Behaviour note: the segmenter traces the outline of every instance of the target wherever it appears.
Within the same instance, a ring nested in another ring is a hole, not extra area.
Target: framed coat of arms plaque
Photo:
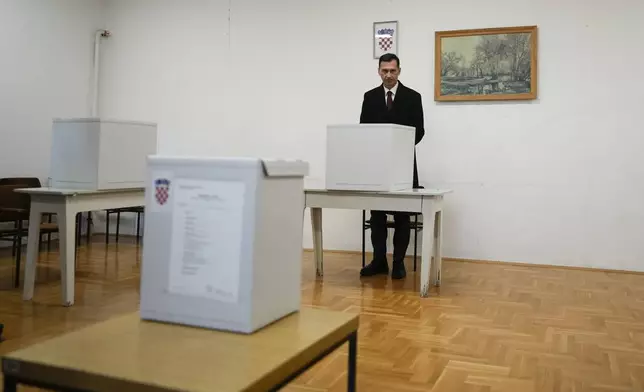
[[[375,22],[373,25],[373,55],[374,59],[378,59],[382,55],[387,53],[398,54],[398,21],[387,21],[385,22]]]

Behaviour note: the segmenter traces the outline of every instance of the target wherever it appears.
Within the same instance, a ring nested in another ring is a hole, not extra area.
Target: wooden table
[[[259,391],[278,390],[345,342],[349,342],[348,375],[348,391],[356,391],[356,371],[358,315],[325,310],[305,308],[251,335],[244,335],[140,320],[138,311],[7,354],[2,360],[5,391],[15,392],[18,384],[61,390],[138,392],[159,391]]]
[[[416,189],[388,192],[330,191],[323,188],[310,187],[305,190],[305,206],[311,209],[311,215],[316,272],[318,276],[323,276],[323,249],[322,226],[322,208],[396,211],[422,213],[424,226],[422,240],[420,276],[421,282],[420,296],[426,298],[429,294],[430,280],[435,286],[439,286],[441,281],[442,256],[441,252],[443,196],[451,192],[451,190],[441,189]],[[433,252],[434,262],[431,262]]]
[[[41,216],[44,213],[56,213],[59,231],[61,280],[63,305],[70,306],[74,304],[75,271],[74,267],[76,238],[75,223],[76,214],[82,212],[141,206],[145,204],[144,197],[144,188],[109,190],[105,191],[77,190],[49,188],[21,188],[14,191],[31,195],[26,265],[25,272],[23,295],[24,301],[33,298]]]

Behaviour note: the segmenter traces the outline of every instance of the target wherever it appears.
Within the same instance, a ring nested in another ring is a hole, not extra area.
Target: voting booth
[[[157,153],[157,124],[129,121],[120,121],[95,118],[75,118],[73,119],[57,119],[53,120],[51,151],[50,186],[55,188],[95,190],[134,188],[143,188],[145,184],[146,162],[147,156]]]
[[[413,188],[413,169],[415,142],[415,128],[406,126],[391,124],[351,124],[347,125],[327,125],[326,162],[326,188],[330,190],[380,191],[393,191]]]
[[[149,158],[146,191],[146,219],[142,265],[140,314],[143,319],[183,324],[244,333],[250,333],[299,309],[301,297],[301,271],[304,198],[303,180],[308,173],[308,163],[301,161],[265,160],[250,158],[176,158],[155,156]]]

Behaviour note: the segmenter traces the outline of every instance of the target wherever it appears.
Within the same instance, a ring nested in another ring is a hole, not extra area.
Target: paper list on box
[[[245,184],[241,182],[185,179],[177,179],[174,183],[174,195],[171,258],[169,276],[169,292],[177,294],[201,297],[234,303],[238,301],[241,247],[242,237]]]

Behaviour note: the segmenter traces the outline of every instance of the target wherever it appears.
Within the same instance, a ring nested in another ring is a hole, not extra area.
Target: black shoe
[[[392,279],[402,279],[406,276],[406,272],[404,264],[404,262],[400,261],[396,262],[396,260],[393,264],[392,269]]]
[[[388,265],[386,261],[378,261],[374,260],[369,264],[361,269],[360,274],[362,276],[372,276],[381,274],[388,275],[389,271]]]

